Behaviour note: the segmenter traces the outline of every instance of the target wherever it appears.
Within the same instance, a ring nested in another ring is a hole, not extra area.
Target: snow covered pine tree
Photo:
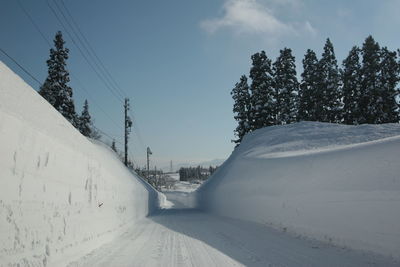
[[[284,124],[288,124],[296,121],[297,113],[297,102],[298,88],[299,84],[297,80],[296,73],[295,57],[292,54],[292,50],[288,48],[284,48],[283,50],[280,50],[280,55],[276,60],[273,65],[274,80],[275,96],[276,101],[275,104],[275,117],[276,119],[275,124],[279,125]]]
[[[44,83],[40,88],[39,93],[74,126],[78,127],[77,117],[73,100],[73,93],[72,88],[67,84],[70,80],[69,73],[66,68],[66,61],[68,58],[69,49],[64,47],[65,42],[62,37],[62,33],[58,31],[55,36],[54,43],[56,49],[50,48],[50,57],[47,61],[48,69],[48,75]]]
[[[235,134],[239,139],[232,141],[239,145],[244,135],[250,131],[249,111],[250,109],[250,95],[249,88],[246,75],[242,75],[239,81],[232,90],[231,94],[234,101],[233,110],[235,120],[239,123],[235,130]]]
[[[349,53],[347,57],[343,62],[343,68],[341,71],[341,77],[343,85],[342,92],[343,90],[343,101],[344,105],[342,111],[343,123],[352,125],[355,124],[359,124],[360,116],[361,118],[359,104],[361,100],[361,72],[360,53],[360,49],[356,46],[354,46]]]
[[[340,116],[341,106],[340,75],[334,51],[333,45],[329,38],[326,41],[324,48],[324,51],[318,65],[319,77],[318,90],[321,96],[320,101],[317,101],[317,104],[320,105],[322,112],[318,112],[317,116],[317,120],[323,122],[340,122],[341,120]]]
[[[271,61],[266,55],[265,51],[260,51],[262,52],[254,54],[251,58],[252,60],[252,66],[250,70],[250,77],[252,81],[250,89],[251,91],[251,103],[250,114],[251,130],[262,128],[268,126],[274,125],[275,121],[274,112],[274,98],[273,75],[271,67]]]
[[[302,79],[299,90],[299,99],[298,114],[297,121],[317,121],[317,113],[321,111],[317,107],[317,105],[320,101],[316,99],[321,99],[320,92],[318,92],[319,75],[318,72],[318,60],[316,55],[313,50],[308,49],[302,62],[303,64],[303,72],[301,75]]]

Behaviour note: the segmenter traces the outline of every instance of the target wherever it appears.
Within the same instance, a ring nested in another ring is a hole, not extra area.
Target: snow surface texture
[[[123,267],[142,266],[169,266],[173,267],[182,266],[240,266],[281,267],[285,266],[304,267],[318,266],[347,267],[373,267],[380,266],[391,267],[399,266],[398,262],[383,256],[331,246],[319,241],[299,238],[257,223],[222,217],[187,208],[182,201],[172,195],[192,191],[195,185],[184,182],[178,182],[177,186],[168,191],[168,197],[172,208],[165,208],[138,222],[122,235],[81,258],[70,263],[67,267],[102,266],[106,267],[113,266]]]
[[[69,267],[84,267],[88,266],[105,267],[115,266],[119,267],[150,266],[176,267],[180,266],[219,267],[243,266],[262,267],[358,267],[399,267],[398,263],[382,256],[335,247],[322,242],[295,237],[259,224],[230,218],[224,218],[190,209],[164,209],[154,215],[139,221],[135,228],[130,229],[121,236],[99,248],[79,260],[70,263]]]
[[[81,134],[30,87],[0,61],[0,246],[0,265],[47,266],[61,266],[85,254],[121,234],[127,226],[134,226],[136,221],[143,218],[157,206],[157,193],[137,177],[126,169],[117,157],[108,147],[91,142]]]
[[[289,125],[264,128],[247,135],[240,146],[236,148],[230,157],[198,191],[200,208],[224,216],[243,219],[269,225],[290,233],[318,239],[340,246],[370,251],[400,259],[400,124],[350,126],[312,122],[302,122]]]

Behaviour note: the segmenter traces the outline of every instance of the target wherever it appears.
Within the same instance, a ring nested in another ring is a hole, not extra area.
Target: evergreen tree
[[[89,137],[93,139],[99,139],[100,137],[99,133],[97,131],[94,126],[89,112],[89,107],[88,102],[89,101],[85,100],[82,112],[79,118],[78,128],[81,133],[85,136]]]
[[[251,130],[259,129],[260,128],[273,125],[275,123],[274,110],[274,101],[273,76],[271,68],[271,61],[266,55],[265,51],[260,51],[262,52],[254,54],[251,58],[252,60],[252,66],[250,72],[250,77],[252,81],[250,89],[251,91],[251,96],[250,100],[251,104],[250,113],[250,126]]]
[[[324,122],[340,122],[341,99],[340,84],[340,75],[334,51],[333,45],[328,37],[324,47],[324,51],[320,60],[318,66],[319,73],[318,94],[321,98],[317,100],[316,104],[323,110],[317,113],[317,120]]]
[[[85,100],[82,112],[79,118],[79,129],[82,134],[88,137],[91,137],[92,135],[92,124],[91,117],[89,113],[89,109],[88,102],[89,101]]]
[[[235,115],[234,117],[238,124],[237,128],[235,130],[235,135],[239,138],[233,142],[239,144],[246,133],[250,131],[249,119],[250,99],[250,95],[249,88],[246,75],[242,75],[240,79],[240,82],[236,83],[236,84],[231,93],[232,97],[234,101],[233,111]]]
[[[361,93],[360,89],[361,83],[361,72],[360,53],[360,49],[356,46],[354,46],[349,53],[347,57],[343,62],[343,69],[341,73],[342,80],[343,86],[343,102],[344,104],[342,112],[343,119],[345,124],[360,124],[360,117],[361,117],[359,104],[361,100]]]
[[[396,100],[398,93],[397,89],[397,85],[399,81],[399,65],[397,61],[397,53],[393,51],[390,51],[385,47],[381,49],[381,57],[379,79],[380,86],[379,87],[379,94],[376,111],[377,120],[376,123],[394,123],[399,121],[399,114],[398,105]]]
[[[297,120],[300,121],[317,121],[317,113],[322,111],[318,107],[316,102],[317,98],[321,99],[318,89],[319,78],[318,65],[318,60],[316,55],[314,51],[308,49],[302,62],[303,64],[303,73],[301,74],[302,80],[299,89],[298,117]]]
[[[291,49],[285,48],[282,50],[280,50],[280,55],[274,63],[273,66],[274,79],[275,95],[276,102],[275,103],[275,124],[279,125],[282,124],[288,124],[296,121],[297,109],[297,102],[298,86],[299,86],[296,75],[295,57],[292,54]]]
[[[115,139],[112,141],[112,143],[111,147],[114,152],[117,152],[116,144]]]
[[[380,47],[378,43],[374,40],[372,36],[368,36],[365,41],[362,48],[362,57],[363,55],[361,72],[362,76],[361,85],[361,98],[359,104],[360,113],[360,117],[359,124],[366,123],[373,124],[377,123],[378,119],[376,115],[379,108],[377,106],[380,101],[379,99],[380,83],[379,79],[380,65]]]
[[[73,95],[72,88],[67,84],[70,80],[68,71],[66,68],[66,61],[68,58],[69,49],[64,47],[65,42],[60,31],[56,33],[54,41],[55,48],[50,48],[50,56],[47,61],[48,69],[48,75],[44,83],[41,87],[39,93],[57,110],[69,121],[77,128],[77,117],[74,104],[72,97]]]

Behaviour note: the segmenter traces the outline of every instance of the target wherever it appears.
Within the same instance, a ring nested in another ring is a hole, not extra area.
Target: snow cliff
[[[5,265],[44,266],[61,266],[85,254],[104,243],[111,240],[129,225],[134,225],[135,220],[145,217],[157,204],[157,193],[126,169],[114,153],[108,147],[93,143],[83,136],[34,90],[0,61],[0,263]]]
[[[264,128],[247,135],[240,146],[236,148],[230,157],[198,191],[199,204],[204,210],[224,216],[252,221],[272,226],[296,235],[314,238],[341,246],[370,251],[400,258],[400,124],[349,126],[325,123],[309,122],[302,122],[289,125]]]

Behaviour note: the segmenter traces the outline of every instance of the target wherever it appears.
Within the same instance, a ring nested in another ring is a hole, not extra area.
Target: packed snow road
[[[331,246],[314,241],[308,240],[277,231],[263,225],[214,216],[194,209],[176,209],[162,209],[154,215],[142,221],[119,238],[75,262],[71,263],[70,266],[240,266],[244,265],[249,266],[398,266],[398,264],[388,259],[378,256]]]

